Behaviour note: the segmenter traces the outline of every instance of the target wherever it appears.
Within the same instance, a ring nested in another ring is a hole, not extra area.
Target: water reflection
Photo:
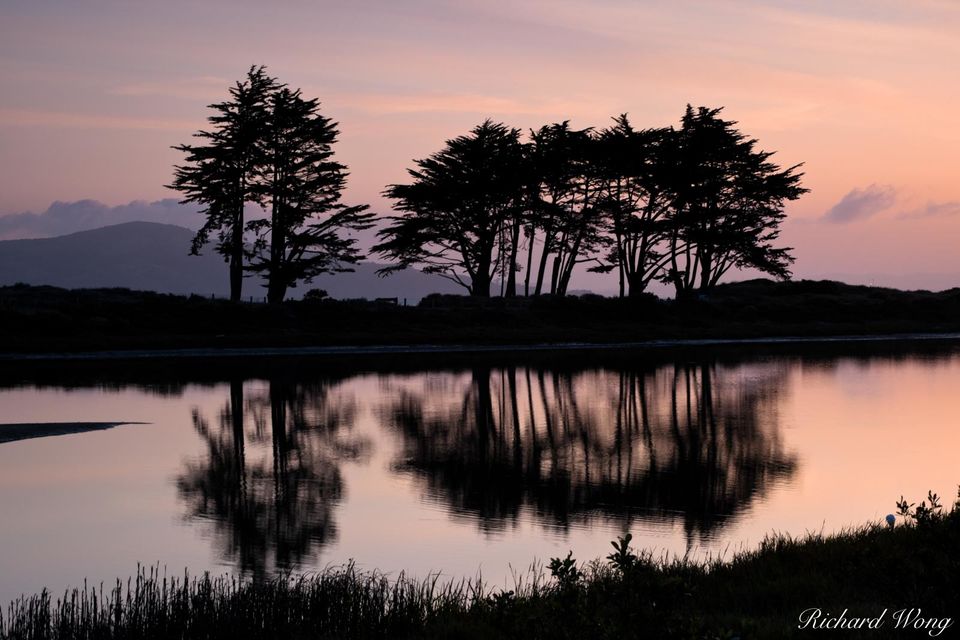
[[[377,442],[393,460],[391,472],[411,476],[423,485],[427,494],[455,515],[475,520],[484,531],[499,531],[527,520],[560,531],[601,518],[614,521],[625,530],[636,520],[681,524],[688,546],[708,538],[796,470],[798,459],[781,444],[778,410],[790,367],[782,361],[730,366],[709,362],[596,369],[479,366],[463,371],[380,376],[380,387],[366,387],[357,401],[349,391],[357,380],[274,376],[266,382],[232,380],[221,409],[209,414],[194,407],[191,424],[204,443],[203,455],[184,463],[176,482],[188,518],[209,524],[222,559],[255,576],[311,564],[322,546],[337,538],[336,513],[346,493],[340,465],[365,458],[371,445],[354,430],[360,409],[372,407],[382,426],[399,434],[398,445],[378,436]]]
[[[871,345],[850,343],[768,352],[742,346],[657,353],[635,352],[405,356],[383,361],[303,359],[160,360],[29,364],[0,368],[0,409],[6,424],[148,422],[141,425],[0,444],[0,507],[4,514],[0,560],[0,602],[47,587],[58,592],[87,576],[96,581],[129,574],[139,561],[220,573],[224,562],[251,575],[269,573],[276,565],[310,571],[353,558],[368,568],[470,577],[480,568],[491,583],[513,585],[510,568],[571,550],[581,560],[604,556],[613,537],[629,526],[636,547],[681,554],[692,539],[699,553],[753,546],[772,530],[799,536],[812,529],[828,533],[883,517],[898,496],[954,495],[960,463],[956,391],[960,381],[960,346],[936,344]]]
[[[456,512],[476,519],[484,530],[497,530],[530,516],[549,526],[565,529],[573,522],[587,523],[597,516],[622,521],[625,530],[635,518],[681,521],[689,544],[706,536],[745,509],[777,481],[791,477],[797,467],[796,456],[785,451],[780,439],[776,404],[789,369],[781,364],[726,368],[711,364],[681,363],[653,369],[562,371],[539,368],[475,368],[467,375],[452,379],[429,378],[418,385],[397,385],[383,417],[403,437],[402,453],[395,468],[424,482],[430,494]]]
[[[301,566],[320,546],[337,538],[335,511],[345,492],[339,464],[346,460],[356,460],[364,455],[369,443],[351,433],[357,411],[355,400],[340,393],[331,380],[301,382],[275,377],[266,386],[253,384],[250,391],[239,378],[230,382],[228,401],[213,421],[194,407],[192,417],[193,427],[206,444],[203,457],[186,462],[177,480],[178,493],[186,505],[188,518],[210,521],[224,559],[236,564],[244,573],[260,576],[274,570]]]

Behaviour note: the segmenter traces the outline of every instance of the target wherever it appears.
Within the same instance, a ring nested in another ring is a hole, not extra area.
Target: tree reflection
[[[636,517],[682,522],[689,541],[707,535],[763,495],[776,480],[790,478],[796,467],[795,457],[785,451],[779,437],[775,402],[787,372],[785,366],[720,368],[705,364],[681,364],[649,370],[607,370],[572,372],[525,368],[476,368],[451,391],[400,389],[387,412],[389,422],[402,434],[403,452],[396,469],[422,478],[435,498],[445,502],[457,513],[477,518],[484,529],[495,530],[519,519],[525,512],[558,529],[599,516],[617,519],[626,527]]]
[[[260,577],[275,569],[290,569],[302,564],[308,555],[337,536],[334,512],[344,493],[339,463],[363,456],[367,443],[351,434],[356,408],[352,399],[343,397],[329,381],[301,383],[274,377],[265,388],[254,385],[251,391],[239,380],[231,381],[228,400],[214,421],[193,408],[193,426],[205,443],[205,454],[199,459],[186,462],[177,482],[180,497],[186,505],[187,517],[211,522],[224,559],[236,563],[243,572]]]

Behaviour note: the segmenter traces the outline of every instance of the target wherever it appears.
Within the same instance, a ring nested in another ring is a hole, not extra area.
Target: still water
[[[901,494],[920,499],[931,488],[952,501],[960,475],[960,351],[948,345],[930,351],[844,355],[709,353],[671,357],[621,354],[607,362],[568,353],[540,362],[426,362],[422,367],[275,362],[259,369],[226,364],[196,373],[189,360],[157,372],[149,364],[119,371],[58,371],[9,380],[0,389],[0,424],[61,423],[54,430],[79,432],[28,438],[31,427],[17,427],[0,447],[0,602],[47,587],[54,590],[133,574],[138,563],[162,565],[171,573],[234,572],[256,577],[280,570],[309,571],[354,560],[361,568],[456,578],[481,576],[492,585],[509,585],[535,561],[572,552],[580,560],[605,556],[612,538],[630,530],[637,545],[661,554],[705,557],[753,547],[770,531],[800,535],[883,519]],[[92,430],[76,423],[127,423]]]

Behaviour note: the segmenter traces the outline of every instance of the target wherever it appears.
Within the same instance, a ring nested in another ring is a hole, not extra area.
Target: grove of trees
[[[678,299],[709,291],[732,269],[752,269],[786,280],[794,259],[789,248],[776,246],[786,203],[805,194],[798,165],[782,168],[716,109],[688,106],[678,127],[636,129],[625,114],[616,117],[606,129],[576,129],[567,121],[546,125],[524,136],[519,129],[487,120],[428,157],[415,161],[408,183],[389,185],[383,193],[394,202],[394,215],[384,217],[371,252],[389,263],[378,271],[383,276],[412,266],[454,281],[473,296],[566,295],[578,264],[594,272],[617,274],[620,296],[642,295],[654,280],[673,285]],[[185,202],[199,203],[207,220],[193,240],[193,253],[216,237],[215,248],[230,264],[231,299],[240,300],[244,273],[262,277],[269,302],[281,302],[289,289],[320,274],[343,271],[365,258],[351,233],[373,227],[376,219],[366,206],[347,206],[340,201],[347,177],[346,167],[333,159],[337,124],[319,113],[319,104],[267,75],[263,67],[254,67],[230,91],[230,100],[211,105],[210,128],[194,134],[202,142],[174,147],[186,154],[186,163],[176,167],[172,188],[182,192]],[[259,214],[245,219],[245,208],[259,207]]]
[[[520,131],[488,120],[409,170],[411,183],[388,186],[384,194],[396,201],[398,215],[390,216],[374,251],[392,261],[384,273],[414,265],[458,282],[474,296],[489,296],[491,284],[499,278],[502,296],[518,296],[517,273],[523,271],[523,295],[566,294],[576,265],[586,263],[593,272],[617,272],[620,295],[641,295],[654,279],[673,285],[678,298],[710,290],[733,268],[752,268],[779,278],[790,278],[791,249],[776,246],[785,203],[804,194],[798,165],[782,169],[770,160],[772,153],[756,150],[756,142],[735,129],[736,122],[721,119],[719,109],[687,107],[679,128],[635,129],[624,114],[605,130],[575,129],[567,122],[544,126],[522,141]]]

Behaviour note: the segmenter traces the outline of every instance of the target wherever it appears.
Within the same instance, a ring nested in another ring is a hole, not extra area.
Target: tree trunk
[[[550,230],[546,229],[544,235],[543,247],[539,263],[538,274],[534,295],[541,295],[547,263],[550,253],[549,249],[550,243]]]
[[[709,252],[701,252],[701,263],[700,284],[699,289],[702,291],[706,291],[711,287],[712,269],[712,257]]]
[[[528,238],[528,251],[526,265],[524,284],[525,297],[530,295],[530,281],[532,270],[533,253],[535,241],[535,229],[531,228]]]
[[[625,282],[624,253],[622,249],[618,249],[619,257],[618,265],[619,285],[619,297],[623,298],[625,294]],[[618,238],[617,242],[620,243],[620,239]]]
[[[558,253],[554,258],[551,274],[551,289],[550,291],[552,295],[557,295],[560,275],[561,261],[561,254]]]
[[[271,272],[268,287],[268,292],[267,299],[270,304],[277,304],[283,302],[287,288],[286,283],[282,281],[278,274]]]
[[[516,297],[516,272],[518,248],[520,231],[520,222],[518,218],[514,223],[511,233],[511,249],[507,267],[509,270],[507,277],[507,281],[505,297]]]
[[[490,272],[490,267],[491,257],[488,255],[485,260],[477,264],[476,270],[471,282],[470,292],[471,296],[477,297],[490,298],[490,289],[492,278]]]
[[[286,246],[285,222],[283,213],[284,203],[275,196],[275,201],[271,217],[271,229],[270,264],[268,274],[268,303],[275,304],[283,301],[287,287],[284,270]]]
[[[234,302],[239,302],[242,298],[243,268],[243,206],[241,202],[239,209],[234,215],[234,222],[231,237],[231,249],[229,270],[230,272],[230,299]]]
[[[242,298],[243,265],[242,264],[242,253],[238,256],[237,251],[232,251],[229,268],[230,276],[230,300],[233,302],[239,302]]]
[[[633,273],[628,275],[627,279],[628,285],[628,297],[637,297],[644,293],[647,283],[640,273]]]
[[[574,263],[568,262],[562,269],[560,275],[557,290],[557,295],[563,296],[567,295],[567,293]]]

